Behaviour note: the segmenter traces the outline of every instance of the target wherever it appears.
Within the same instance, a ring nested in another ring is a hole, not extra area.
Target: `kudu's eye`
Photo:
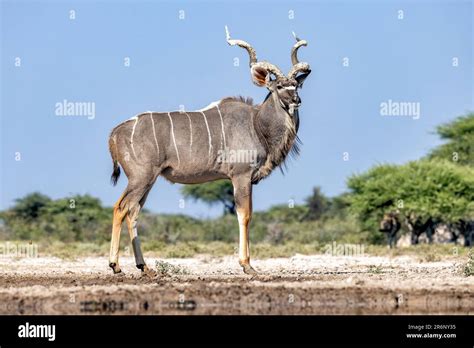
[[[283,89],[283,87],[279,85],[277,87],[278,91],[279,90]]]

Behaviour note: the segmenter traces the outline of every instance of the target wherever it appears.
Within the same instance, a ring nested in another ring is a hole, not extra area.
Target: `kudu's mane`
[[[299,117],[298,110],[295,111],[293,116],[288,115],[285,124],[286,131],[281,140],[282,142],[280,147],[271,146],[271,140],[269,134],[265,130],[260,121],[259,113],[256,114],[253,121],[255,130],[260,141],[266,150],[267,158],[263,165],[256,174],[257,176],[256,181],[269,175],[275,167],[279,167],[283,175],[287,167],[287,163],[288,157],[295,158],[299,155],[301,142],[297,134],[299,123]],[[261,105],[263,105],[270,97],[272,93],[269,93]]]
[[[241,102],[250,106],[254,106],[253,98],[249,97],[239,96],[235,96],[233,97],[227,97],[222,99],[220,103],[233,102]]]
[[[280,148],[272,148],[270,145],[270,140],[267,133],[264,130],[258,116],[258,112],[254,120],[254,127],[258,137],[265,149],[268,157],[268,159],[259,172],[265,176],[276,167],[279,167],[283,174],[287,168],[287,161],[288,157],[295,158],[299,155],[301,142],[297,134],[299,123],[299,119],[298,110],[296,110],[293,117],[285,123],[286,129],[286,133],[282,140],[284,142]],[[227,97],[221,100],[221,104],[228,102],[240,102],[252,106],[259,106],[266,102],[271,97],[271,92],[269,92],[262,103],[259,105],[255,105],[253,99],[250,97],[239,96]]]

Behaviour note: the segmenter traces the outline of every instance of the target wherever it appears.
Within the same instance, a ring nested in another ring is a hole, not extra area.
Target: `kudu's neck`
[[[267,156],[266,160],[259,169],[257,175],[259,180],[269,174],[275,167],[280,165],[284,160],[293,147],[297,138],[296,134],[298,129],[299,122],[298,115],[298,110],[295,110],[294,114],[290,115],[281,105],[275,94],[272,92],[260,106],[258,111],[254,118],[254,126],[259,139],[266,150]],[[297,152],[297,148],[293,149]]]

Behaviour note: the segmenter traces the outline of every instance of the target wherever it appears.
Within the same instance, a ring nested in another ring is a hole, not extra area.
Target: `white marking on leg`
[[[157,156],[159,159],[159,147],[156,136],[154,120],[153,117],[152,112],[150,112],[150,118],[152,122],[153,133],[154,135],[154,139],[157,150],[158,155]]]
[[[191,119],[190,116],[186,113],[188,112],[185,112],[186,116],[187,116],[189,121],[190,135],[190,148],[189,146],[190,156],[192,153],[193,136],[192,125]]]
[[[136,218],[131,221],[131,240],[133,241],[134,238],[138,237],[137,228],[137,220]]]
[[[133,143],[133,139],[136,126],[138,122],[138,118],[139,119],[136,115],[134,118],[131,119],[135,119],[135,122],[133,126],[132,131],[130,142],[132,148],[132,152],[133,152],[135,158],[137,158],[134,148]]]
[[[201,111],[202,116],[203,115],[207,130],[208,134],[209,144],[208,157],[208,161],[210,160],[212,148],[211,134],[210,131],[206,116],[205,115],[203,111]]]
[[[222,135],[224,146],[224,150],[227,149],[226,142],[224,126],[222,115],[221,113],[218,105],[216,105],[216,107],[218,111],[220,117],[221,123],[221,127]]]
[[[247,231],[248,226],[244,222],[244,214],[238,210],[237,209],[237,214],[239,225],[239,261],[248,261],[249,259],[249,246],[247,236],[248,236]]]
[[[180,159],[178,150],[175,137],[174,131],[174,127],[172,119],[170,115],[170,112],[167,113],[170,121],[171,129],[171,134],[172,136],[175,149],[178,161],[178,166],[180,166]]]

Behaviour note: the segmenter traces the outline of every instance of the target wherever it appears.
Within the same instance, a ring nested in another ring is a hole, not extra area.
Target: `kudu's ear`
[[[270,72],[265,69],[265,68],[257,66],[253,66],[251,69],[251,76],[253,83],[260,87],[266,86],[267,84],[270,80]]]
[[[302,74],[296,77],[296,79],[298,86],[299,87],[301,88],[302,87],[305,80],[309,75],[311,72],[310,70],[309,72]]]

